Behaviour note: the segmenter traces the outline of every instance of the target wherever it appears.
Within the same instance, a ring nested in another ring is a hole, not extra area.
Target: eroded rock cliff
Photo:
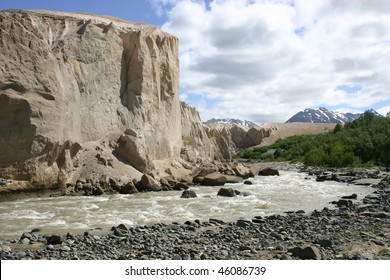
[[[169,175],[190,174],[191,167],[186,163],[197,164],[218,160],[230,159],[226,136],[214,133],[204,126],[195,110],[179,102],[179,80],[178,39],[149,25],[133,23],[114,18],[83,14],[63,13],[44,11],[27,11],[7,10],[0,13],[0,177],[27,181],[32,185],[59,187],[91,177],[96,178],[108,176],[125,183],[134,179],[139,180],[143,173],[153,173],[155,177]]]

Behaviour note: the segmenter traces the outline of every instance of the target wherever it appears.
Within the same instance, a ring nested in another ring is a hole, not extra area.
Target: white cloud
[[[197,96],[196,101],[203,100],[199,110],[204,120],[213,117],[233,117],[249,119],[259,122],[283,122],[293,114],[307,107],[329,106],[363,111],[378,104],[390,103],[390,71],[387,65],[390,60],[390,6],[384,1],[342,0],[324,1],[234,0],[195,1],[185,0],[150,0],[165,13],[168,19],[161,28],[178,37],[180,43],[181,87],[186,93],[185,99],[191,103],[191,96]],[[361,86],[362,90],[350,93],[335,88],[341,85]],[[206,103],[211,97],[215,101],[211,104]]]
[[[386,106],[381,108],[380,108],[376,111],[379,113],[384,116],[387,116],[388,113],[390,113],[390,106]]]

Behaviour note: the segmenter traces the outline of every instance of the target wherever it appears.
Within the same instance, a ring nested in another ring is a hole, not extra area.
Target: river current
[[[240,191],[249,193],[249,196],[237,196],[232,198],[216,196],[220,187],[198,186],[190,187],[198,194],[197,198],[186,199],[180,198],[182,191],[140,193],[133,195],[121,195],[85,197],[55,197],[33,198],[0,203],[0,239],[7,239],[19,237],[23,233],[39,227],[42,234],[58,233],[63,234],[69,233],[78,234],[88,230],[99,229],[103,232],[121,223],[129,226],[134,225],[148,225],[156,223],[162,223],[183,222],[197,219],[204,221],[213,218],[229,221],[233,221],[242,218],[250,219],[254,217],[282,213],[288,211],[303,210],[307,212],[326,207],[332,207],[328,202],[340,199],[341,196],[356,193],[360,199],[373,192],[372,187],[344,184],[331,181],[317,182],[313,179],[307,179],[307,174],[289,171],[280,171],[280,176],[265,177],[261,176],[250,178],[254,185],[234,184],[228,184],[224,187],[231,187]]]

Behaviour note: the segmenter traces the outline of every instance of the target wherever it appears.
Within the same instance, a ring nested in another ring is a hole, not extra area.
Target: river
[[[157,223],[183,222],[190,220],[199,219],[203,221],[213,218],[230,221],[240,218],[250,218],[295,210],[303,210],[307,212],[316,209],[320,210],[324,207],[333,207],[328,202],[340,199],[341,196],[356,193],[360,199],[373,192],[372,187],[344,184],[331,181],[317,182],[313,179],[305,179],[306,174],[290,171],[280,171],[280,176],[262,177],[249,178],[253,185],[235,184],[228,184],[224,187],[231,187],[240,191],[251,193],[247,196],[237,196],[232,198],[216,196],[220,187],[198,186],[190,187],[198,194],[197,198],[186,199],[180,198],[182,191],[140,193],[133,195],[121,195],[85,197],[55,197],[33,198],[7,202],[0,202],[0,239],[9,239],[18,237],[23,233],[39,227],[42,234],[58,233],[63,234],[69,232],[76,234],[89,230],[95,230],[102,233],[107,232],[112,226],[122,223],[129,226],[134,225],[147,225]]]

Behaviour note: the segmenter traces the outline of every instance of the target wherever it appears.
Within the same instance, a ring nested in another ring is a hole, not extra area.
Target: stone
[[[239,219],[241,220],[237,220],[236,225],[241,228],[246,228],[251,226],[254,224],[250,221],[246,220]]]
[[[120,189],[120,193],[123,194],[131,194],[138,193],[138,191],[133,182],[129,182],[127,183],[123,186]]]
[[[60,250],[63,251],[67,251],[65,252],[71,251],[71,248],[68,246],[62,246]]]
[[[213,224],[223,225],[226,223],[222,220],[213,218],[211,218],[210,217],[209,222]]]
[[[279,176],[279,171],[275,169],[271,168],[264,168],[266,169],[262,169],[259,173],[259,175],[264,176]]]
[[[246,167],[242,164],[240,164],[242,163],[238,164],[233,167],[233,171],[234,171],[236,175],[244,179],[246,179],[250,177],[251,173],[250,169]]]
[[[18,252],[17,251],[15,255],[17,259],[21,259],[25,258],[27,254],[25,253],[27,252],[21,251]]]
[[[225,175],[218,172],[214,172],[205,176],[203,179],[203,183],[204,185],[213,186],[221,186],[225,184],[226,183],[238,183],[242,181],[242,178],[241,178],[237,176]]]
[[[340,198],[344,199],[357,199],[357,194],[351,194],[353,195],[343,196]]]
[[[236,196],[236,195],[235,191],[231,188],[222,188],[218,191],[217,195],[220,196],[228,197],[232,197]]]
[[[48,244],[52,245],[61,244],[62,242],[62,237],[59,235],[52,235],[48,237],[46,237],[47,243]]]
[[[24,239],[21,239],[21,243],[24,244],[29,244],[30,243],[30,239],[26,238],[22,238]]]
[[[353,205],[353,202],[351,200],[341,199],[338,201],[337,202],[337,206],[340,207],[349,207]]]
[[[182,257],[178,254],[176,254],[172,256],[172,260],[182,260]]]
[[[317,247],[312,246],[308,246],[303,249],[300,247],[295,247],[291,249],[288,250],[288,252],[292,253],[293,256],[296,257],[303,259],[307,259],[318,260],[322,259],[321,252]]]
[[[93,188],[92,193],[93,195],[98,196],[103,195],[105,193],[103,188],[99,186],[97,186]]]
[[[161,189],[161,185],[155,179],[150,176],[146,174],[144,174],[141,179],[141,181],[136,185],[137,189],[139,192],[146,191],[160,191]]]
[[[110,230],[112,230],[114,235],[118,237],[123,237],[128,236],[129,232],[128,228],[125,225],[121,224],[116,227],[114,227]]]
[[[128,232],[129,230],[126,225],[122,224],[118,225],[116,228],[119,230],[123,231]]]
[[[334,246],[333,245],[333,242],[331,240],[327,239],[319,239],[317,242],[320,246],[325,248],[330,247]]]
[[[183,192],[181,196],[181,198],[193,198],[197,197],[197,196],[194,190],[187,190],[183,191]]]
[[[251,185],[254,183],[248,180],[245,180],[244,183],[246,185]]]
[[[176,183],[173,188],[175,190],[186,190],[190,187],[189,186],[183,183],[179,183],[181,182],[177,183]]]
[[[6,253],[10,253],[12,250],[10,246],[2,246],[1,249],[2,247],[2,252]]]
[[[240,245],[239,248],[240,251],[248,251],[252,250],[252,248],[248,246],[244,245]]]

